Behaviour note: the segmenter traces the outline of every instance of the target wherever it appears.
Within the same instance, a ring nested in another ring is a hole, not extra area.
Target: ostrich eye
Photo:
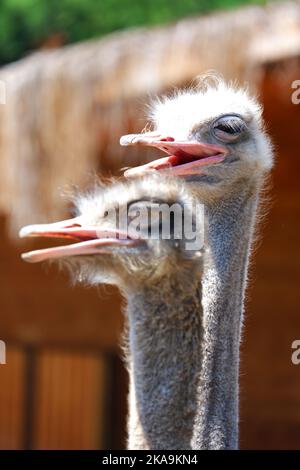
[[[235,115],[226,115],[228,116],[223,116],[215,121],[212,126],[212,131],[215,137],[219,140],[226,142],[233,142],[237,140],[246,128],[246,124],[239,116]]]
[[[151,220],[152,202],[148,200],[141,200],[135,201],[129,204],[128,209],[128,215],[127,213],[129,225],[128,229],[137,229],[139,234],[149,235],[149,229]]]
[[[160,238],[163,233],[163,228],[165,223],[165,230],[171,235],[168,239],[173,236],[175,222],[174,221],[175,215],[173,211],[176,210],[176,203],[160,201],[159,199],[155,199],[151,200],[146,200],[136,201],[128,206],[128,215],[129,229],[133,229],[138,228],[138,233],[144,236],[149,236],[155,234]],[[175,207],[175,209],[171,209]],[[182,216],[181,211],[180,214]]]

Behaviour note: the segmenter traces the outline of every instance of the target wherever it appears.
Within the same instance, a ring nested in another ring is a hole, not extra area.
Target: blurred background
[[[0,449],[122,449],[125,444],[127,377],[120,359],[120,337],[123,323],[118,292],[115,288],[91,289],[71,285],[67,276],[53,267],[25,264],[20,259],[20,253],[39,246],[37,242],[17,240],[18,230],[23,224],[53,221],[68,217],[70,208],[67,196],[75,186],[85,188],[93,174],[122,175],[121,168],[147,160],[151,155],[118,146],[121,134],[140,131],[146,124],[145,109],[152,96],[190,85],[198,74],[213,69],[242,85],[246,82],[251,90],[259,96],[264,106],[267,126],[276,146],[277,160],[269,190],[269,212],[252,267],[241,359],[241,449],[300,449],[300,367],[291,363],[291,343],[300,337],[300,257],[298,231],[300,227],[299,147],[300,105],[292,96],[300,79],[300,1],[277,2],[229,0],[100,0],[1,0],[0,5],[0,83],[5,85],[0,106],[0,212],[1,216],[0,273],[0,339],[6,342],[6,364],[0,364]]]

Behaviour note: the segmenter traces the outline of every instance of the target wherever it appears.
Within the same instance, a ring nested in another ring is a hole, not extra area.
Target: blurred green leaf
[[[61,34],[67,43],[75,42],[94,37],[99,37],[110,32],[127,28],[143,25],[154,25],[167,23],[185,16],[206,13],[211,10],[232,8],[245,4],[265,4],[266,0],[97,0],[0,0],[0,65],[19,59],[32,50],[38,47],[54,35]]]

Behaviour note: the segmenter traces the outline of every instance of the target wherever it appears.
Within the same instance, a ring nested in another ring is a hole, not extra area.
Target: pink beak
[[[26,237],[39,237],[66,238],[75,240],[79,243],[37,250],[22,254],[22,259],[28,262],[34,263],[46,260],[70,256],[87,255],[95,254],[112,253],[107,248],[114,246],[131,246],[141,241],[128,236],[128,234],[119,230],[101,230],[101,228],[93,227],[83,226],[81,216],[76,218],[50,224],[31,225],[23,227],[20,231],[19,235],[21,238]]]
[[[154,131],[140,134],[130,134],[121,137],[120,142],[121,146],[148,146],[157,148],[168,154],[168,156],[137,167],[126,170],[124,174],[126,177],[138,175],[150,171],[158,171],[167,170],[172,174],[178,176],[185,176],[203,173],[201,169],[206,166],[221,163],[225,158],[228,152],[226,148],[217,145],[188,140],[184,141],[178,141],[170,136],[164,136]]]

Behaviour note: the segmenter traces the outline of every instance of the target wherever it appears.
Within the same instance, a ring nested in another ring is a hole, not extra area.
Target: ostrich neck
[[[128,449],[190,449],[194,422],[197,411],[197,394],[201,363],[201,349],[202,321],[200,288],[199,273],[192,273],[188,291],[182,284],[182,279],[162,280],[158,285],[146,288],[137,294],[129,295],[128,300],[130,386],[129,403],[129,434]]]
[[[258,198],[258,184],[243,181],[235,187],[234,192],[227,198],[216,204],[207,207],[207,244],[208,250],[202,285],[203,293],[202,303],[203,311],[202,371],[199,385],[200,389],[199,394],[200,399],[193,440],[193,448],[208,449],[227,449],[238,448],[238,385],[239,363],[239,349],[248,263]]]
[[[206,241],[207,250],[202,285],[198,273],[191,272],[189,289],[182,285],[180,277],[160,281],[158,285],[144,288],[137,293],[129,293],[127,311],[129,327],[128,361],[130,376],[129,411],[128,431],[129,435],[128,448],[133,449],[223,449],[236,448],[238,441],[238,394],[239,348],[248,263],[259,191],[259,183],[242,181],[228,197],[206,207],[207,230]]]

